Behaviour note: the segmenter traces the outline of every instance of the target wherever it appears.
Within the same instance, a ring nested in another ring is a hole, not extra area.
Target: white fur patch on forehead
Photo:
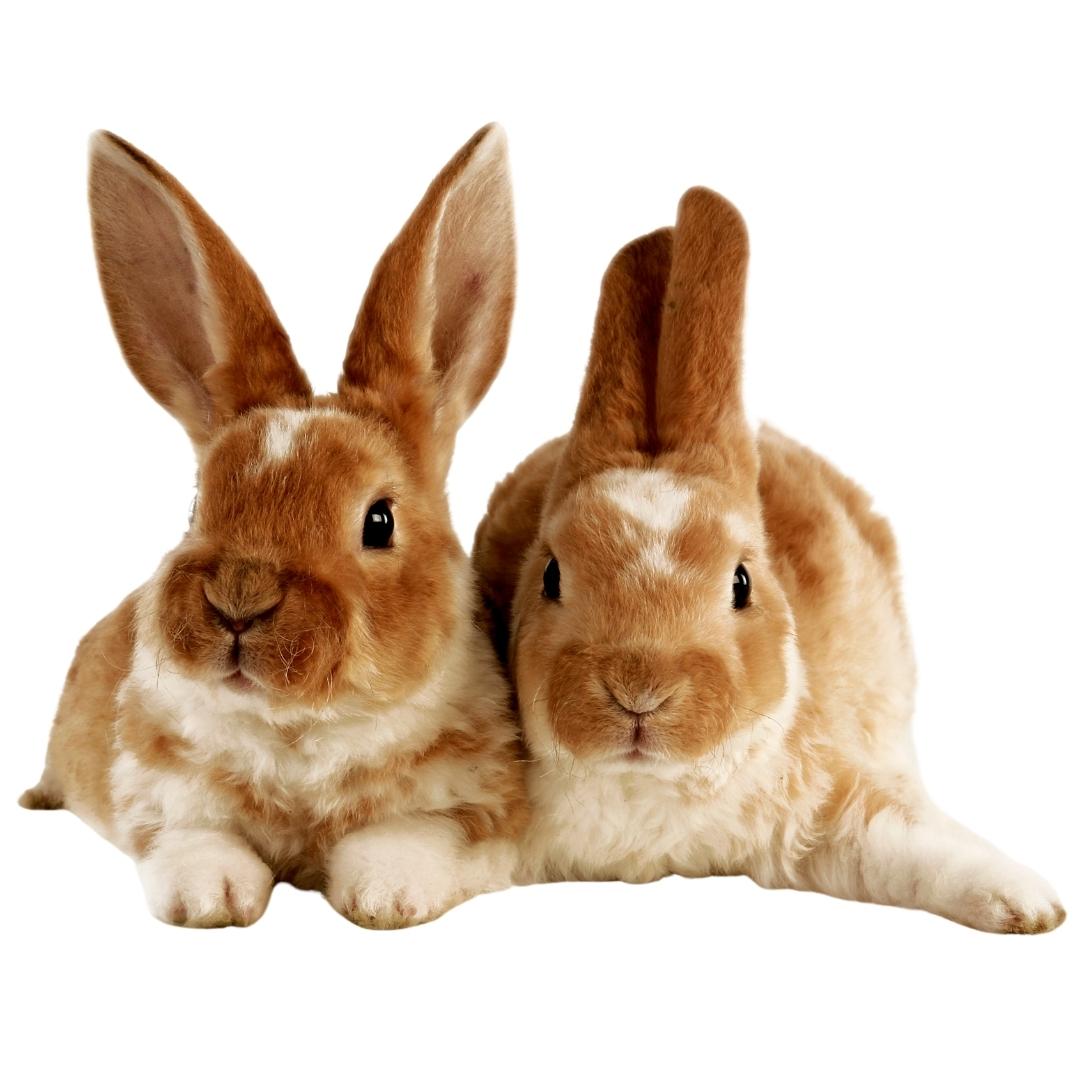
[[[669,553],[667,541],[659,538],[650,540],[641,550],[639,554],[640,568],[647,573],[656,574],[673,575],[677,574],[677,568]]]
[[[722,517],[724,530],[733,542],[745,548],[753,547],[761,543],[761,527],[749,517],[736,511],[729,511],[724,513]]]
[[[638,523],[655,532],[669,532],[677,528],[684,519],[692,492],[672,474],[664,470],[627,470],[606,471],[599,479],[600,491],[625,514]]]
[[[312,414],[304,410],[278,410],[269,416],[264,436],[262,467],[266,467],[286,459],[292,451],[298,432]]]

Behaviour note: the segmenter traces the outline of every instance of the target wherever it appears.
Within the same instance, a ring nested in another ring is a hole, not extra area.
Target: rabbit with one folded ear
[[[218,227],[173,177],[127,142],[100,132],[91,144],[90,203],[102,286],[119,343],[134,375],[189,432],[198,458],[198,496],[188,531],[154,576],[86,635],[71,667],[54,725],[42,781],[22,797],[26,807],[71,809],[134,857],[154,916],[191,927],[249,923],[261,916],[276,880],[322,889],[340,912],[363,926],[398,927],[429,920],[470,895],[508,885],[527,804],[507,683],[476,619],[472,572],[450,524],[444,484],[457,429],[487,390],[504,357],[514,294],[514,237],[505,136],[497,126],[478,132],[442,170],[379,263],[355,323],[337,393],[316,398],[257,279]]]
[[[728,202],[706,189],[691,189],[680,203],[677,225],[634,241],[616,256],[604,280],[588,370],[571,434],[538,450],[495,490],[474,547],[497,644],[509,661],[531,760],[528,784],[534,812],[524,842],[523,880],[583,878],[646,881],[665,875],[747,874],[764,886],[816,890],[847,898],[920,908],[987,931],[1036,932],[1056,928],[1065,914],[1050,885],[939,812],[923,793],[910,740],[914,674],[893,536],[864,493],[819,457],[769,428],[751,432],[741,401],[741,334],[748,242],[742,219]]]

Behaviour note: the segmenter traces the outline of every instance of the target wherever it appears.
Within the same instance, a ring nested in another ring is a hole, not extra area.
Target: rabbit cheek
[[[683,761],[696,761],[715,752],[739,724],[738,700],[740,696],[741,672],[717,652],[703,649],[690,649],[672,657],[670,661],[678,677],[677,690],[653,720],[658,744],[668,758]]]
[[[220,668],[228,668],[233,639],[212,616],[204,589],[210,574],[209,565],[199,559],[179,558],[166,573],[159,596],[159,627],[163,644],[173,657],[188,669]]]
[[[607,687],[597,673],[603,658],[603,650],[588,646],[576,645],[564,649],[554,661],[548,687],[547,717],[555,743],[581,758],[604,756],[630,749],[633,727],[632,720],[613,705]]]
[[[388,562],[383,572],[374,566],[350,591],[357,614],[358,629],[354,636],[354,653],[349,662],[350,677],[386,701],[401,700],[426,682],[458,627],[457,616],[468,588],[467,566],[452,555],[454,541],[439,520],[421,520],[419,506],[412,509],[410,542],[395,553],[369,552],[370,563]]]
[[[792,670],[789,655],[793,650],[793,628],[787,622],[783,629],[777,626],[775,619],[767,617],[759,620],[747,619],[736,640],[741,664],[744,671],[744,690],[738,694],[736,702],[737,719],[740,724],[749,724],[763,719],[767,721],[774,718],[770,715],[789,692],[791,681],[796,678],[796,672]]]
[[[240,654],[244,670],[265,686],[283,695],[327,697],[333,693],[334,672],[340,667],[345,653],[346,623],[342,605],[330,587],[314,581],[303,580],[291,582],[279,607],[264,626],[257,626],[244,635]]]

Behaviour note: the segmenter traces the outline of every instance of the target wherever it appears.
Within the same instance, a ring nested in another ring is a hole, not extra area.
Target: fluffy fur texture
[[[117,137],[101,133],[92,141],[90,190],[95,242],[105,296],[125,358],[145,388],[186,426],[199,456],[198,496],[189,531],[152,578],[84,638],[67,678],[40,783],[22,797],[29,807],[67,807],[135,857],[152,913],[168,922],[195,926],[244,925],[259,917],[277,880],[323,890],[339,912],[368,927],[398,927],[430,919],[472,894],[507,886],[527,806],[506,681],[475,616],[472,573],[449,522],[445,477],[457,428],[483,395],[503,360],[513,300],[514,248],[509,178],[503,132],[486,127],[441,172],[379,265],[361,308],[336,396],[315,397],[255,276],[209,217],[166,171]],[[384,499],[396,520],[390,547],[364,547],[362,537],[368,508]]]
[[[919,781],[909,735],[915,678],[893,537],[863,492],[815,454],[767,428],[752,434],[742,408],[740,339],[748,243],[742,220],[731,204],[705,189],[693,189],[681,201],[677,225],[636,240],[617,255],[605,276],[588,369],[572,433],[539,449],[497,488],[477,534],[475,554],[498,650],[509,659],[530,756],[529,785],[534,814],[524,842],[522,881],[575,878],[647,881],[666,875],[747,874],[763,886],[817,890],[849,898],[925,909],[987,931],[1039,932],[1059,926],[1065,914],[1050,885],[947,818],[930,803]],[[752,578],[749,604],[735,607],[732,578],[741,564]],[[559,597],[544,594],[544,572],[553,557],[559,566]]]

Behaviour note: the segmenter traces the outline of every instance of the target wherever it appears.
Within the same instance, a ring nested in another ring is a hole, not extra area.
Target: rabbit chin
[[[714,752],[696,760],[686,761],[671,758],[655,752],[639,750],[635,748],[614,752],[608,755],[580,758],[575,756],[574,760],[579,769],[599,775],[645,775],[661,780],[676,781],[688,775],[708,768],[709,762],[723,753],[722,744]]]
[[[342,662],[329,663],[318,657],[310,670],[292,674],[279,658],[280,650],[276,643],[264,642],[262,648],[242,651],[237,656],[226,644],[217,649],[207,649],[204,655],[192,656],[175,649],[161,634],[147,636],[141,643],[140,655],[148,659],[151,654],[156,655],[154,667],[159,674],[167,670],[222,695],[224,700],[246,700],[249,705],[257,699],[283,706],[293,704],[311,707],[327,706],[351,688],[341,676]]]
[[[232,709],[263,714],[268,718],[291,717],[296,710],[311,711],[332,716],[342,711],[363,713],[395,705],[411,695],[397,692],[397,687],[381,686],[381,670],[375,662],[355,657],[347,658],[330,669],[329,675],[314,682],[290,682],[282,679],[280,665],[273,665],[268,673],[257,663],[242,661],[239,666],[227,660],[220,663],[192,664],[158,649],[155,662],[151,663],[152,649],[142,646],[136,651],[143,667],[154,670],[154,681],[160,684],[163,676],[187,688],[186,694],[194,693],[197,687],[200,700],[215,702],[218,711],[227,712]]]

